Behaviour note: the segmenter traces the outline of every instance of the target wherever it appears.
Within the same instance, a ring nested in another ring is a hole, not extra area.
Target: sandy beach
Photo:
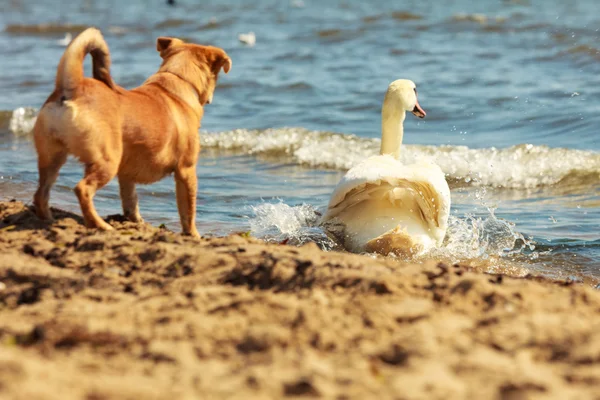
[[[357,255],[321,251],[314,243],[298,247],[269,244],[242,235],[196,240],[145,224],[137,225],[111,217],[112,232],[85,230],[78,215],[55,210],[56,221],[51,225],[39,221],[22,202],[0,202],[0,397],[4,399],[196,399],[200,398],[267,399],[283,397],[437,399],[495,398],[502,399],[557,398],[600,399],[600,292],[584,285],[531,277],[520,279],[482,273],[461,265],[446,265],[433,261],[418,265]]]

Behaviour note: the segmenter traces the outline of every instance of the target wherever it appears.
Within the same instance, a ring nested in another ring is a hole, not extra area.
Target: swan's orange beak
[[[417,100],[414,108],[412,111],[412,113],[416,116],[420,118],[424,118],[426,116],[426,112],[422,109]]]

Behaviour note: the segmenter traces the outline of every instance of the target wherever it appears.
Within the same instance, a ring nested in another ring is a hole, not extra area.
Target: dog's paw
[[[125,219],[131,222],[136,223],[144,223],[144,221],[140,214],[131,214],[125,213],[124,215]]]
[[[54,220],[52,213],[49,208],[45,209],[44,209],[40,207],[34,207],[34,212],[37,217],[41,220],[45,222],[53,222]]]
[[[99,221],[92,223],[86,224],[87,228],[93,229],[97,229],[103,231],[110,231],[115,229],[109,224],[102,220],[103,221]]]
[[[54,221],[53,215],[51,213],[47,214],[37,214],[36,212],[37,217],[41,220],[48,223],[53,223]]]
[[[194,229],[193,231],[187,232],[183,232],[183,235],[188,236],[199,239],[201,236],[198,232],[198,231]]]

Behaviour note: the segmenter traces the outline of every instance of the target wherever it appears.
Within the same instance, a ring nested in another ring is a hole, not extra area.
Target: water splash
[[[462,217],[450,216],[447,234],[442,248],[435,249],[425,256],[449,258],[453,262],[475,259],[486,259],[502,257],[507,258],[517,255],[521,255],[527,251],[529,256],[534,257],[535,244],[532,239],[526,237],[517,231],[514,223],[497,217],[493,208],[488,208],[488,215],[481,217],[469,214]]]
[[[254,216],[249,218],[249,223],[252,235],[263,239],[269,242],[284,243],[296,245],[300,245],[309,242],[316,242],[323,250],[330,250],[338,248],[338,245],[330,238],[325,233],[318,225],[321,214],[314,206],[306,204],[291,206],[280,200],[276,203],[262,203],[258,205],[250,207]]]
[[[535,250],[536,246],[533,240],[518,232],[515,224],[497,217],[493,208],[487,208],[488,214],[483,216],[468,214],[462,217],[451,216],[446,237],[442,246],[411,260],[417,262],[433,258],[453,263],[474,261],[490,272],[504,272],[519,276],[529,272],[527,260],[535,260],[539,255]],[[249,219],[252,234],[271,242],[283,242],[291,244],[302,244],[308,242],[315,242],[322,248],[328,250],[340,250],[344,248],[326,234],[318,225],[321,213],[313,206],[305,204],[292,206],[280,201],[276,203],[264,203],[251,207],[253,214]],[[520,258],[523,262],[515,263],[515,258]]]

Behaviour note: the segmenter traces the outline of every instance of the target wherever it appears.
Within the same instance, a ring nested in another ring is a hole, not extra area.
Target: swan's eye
[[[417,89],[416,88],[413,89],[415,93],[416,96],[417,94]]]

